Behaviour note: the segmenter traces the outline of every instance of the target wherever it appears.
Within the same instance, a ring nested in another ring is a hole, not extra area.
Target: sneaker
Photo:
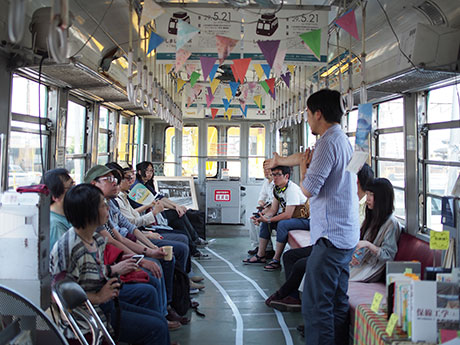
[[[211,256],[207,254],[204,254],[198,251],[196,253],[192,255],[193,258],[199,260],[207,260],[211,259]]]
[[[206,247],[209,243],[209,242],[201,238],[198,238],[195,242],[196,246],[202,248]]]
[[[270,306],[278,310],[283,312],[287,311],[294,312],[300,312],[301,310],[301,300],[290,296],[287,296],[280,300],[273,300],[270,302]]]
[[[200,290],[198,289],[194,289],[190,288],[189,294],[192,295],[194,294],[198,294]]]
[[[198,283],[204,280],[204,277],[200,276],[193,276],[189,278],[191,279],[189,280],[191,280],[196,283]]]
[[[269,307],[273,307],[271,305],[271,302],[277,300],[281,300],[281,296],[280,296],[278,291],[277,291],[274,293],[265,300],[265,304]]]

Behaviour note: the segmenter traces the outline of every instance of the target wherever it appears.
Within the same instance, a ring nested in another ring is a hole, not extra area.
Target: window
[[[120,116],[119,128],[118,143],[118,155],[117,162],[125,162],[131,164],[133,159],[134,135],[134,128],[133,119],[129,117],[124,116]]]
[[[249,146],[248,151],[248,178],[264,178],[263,166],[263,162],[265,159],[265,127],[262,125],[254,125],[249,128],[249,138],[248,142]]]
[[[48,139],[50,133],[46,126],[51,124],[47,118],[47,111],[48,91],[47,87],[43,85],[39,86],[37,82],[21,77],[17,75],[13,75],[11,101],[11,109],[12,113],[11,130],[9,141],[8,162],[8,189],[15,189],[19,186],[37,184],[40,182],[42,174],[42,159],[46,170]],[[41,119],[38,118],[40,105],[40,115]],[[39,99],[39,89],[40,91],[40,102]]]
[[[404,154],[404,135],[403,131],[404,117],[404,113],[403,98],[393,100],[378,104],[377,109],[377,127],[375,133],[375,151],[372,156],[376,167],[376,176],[387,178],[393,184],[395,195],[395,215],[401,218],[405,219],[405,177]]]
[[[217,127],[209,126],[207,131],[207,157],[215,157],[222,154],[222,152],[218,151],[218,131]],[[217,177],[217,161],[206,161],[206,177]]]
[[[460,173],[460,129],[456,122],[460,119],[458,103],[459,96],[458,85],[454,85],[430,91],[427,96],[427,109],[426,124],[421,124],[422,130],[426,135],[422,137],[422,141],[425,148],[422,167],[424,173],[423,194],[424,200],[421,213],[424,219],[422,226],[424,231],[433,230],[441,231],[444,227],[441,223],[441,199],[443,196],[450,195],[456,180]]]
[[[240,127],[234,126],[236,127],[229,127],[227,130],[227,156],[230,160],[227,161],[227,166],[229,177],[241,177],[241,161],[239,160],[240,156]],[[231,160],[232,158],[237,160]]]
[[[72,177],[77,184],[83,182],[83,178],[85,173],[85,165],[86,153],[85,149],[86,145],[86,121],[87,111],[86,107],[73,101],[69,101],[68,104],[66,138],[66,144],[65,167],[70,173]]]
[[[199,134],[198,127],[194,126],[184,126],[182,133],[182,176],[198,176],[198,146]]]
[[[109,126],[110,122],[110,111],[104,107],[100,107],[99,116],[99,123],[98,146],[98,156],[97,163],[102,165],[109,162],[110,152],[110,148],[109,144],[110,134]]]
[[[155,170],[156,168],[155,174],[157,174],[157,170],[161,170],[160,166],[163,167],[163,172],[164,176],[175,176],[175,156],[176,152],[175,147],[175,127],[167,127],[165,131],[164,157],[164,164],[162,164],[162,158],[161,149],[160,152],[155,151],[154,156],[155,166]]]
[[[236,126],[209,126],[207,134],[208,143],[207,144],[207,154],[208,160],[206,163],[206,177],[216,177],[223,172],[218,169],[228,169],[228,175],[231,177],[241,177],[240,146],[240,127]]]

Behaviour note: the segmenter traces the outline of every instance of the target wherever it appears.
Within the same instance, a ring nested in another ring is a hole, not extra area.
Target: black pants
[[[312,250],[312,246],[306,246],[308,247],[297,248],[286,251],[283,255],[283,262],[285,270],[286,281],[279,290],[279,294],[283,298],[289,295],[296,298],[300,298],[299,297],[298,289],[303,277],[305,271],[306,263],[310,254]]]
[[[198,238],[198,235],[186,214],[180,218],[176,210],[169,209],[162,212],[164,216],[168,221],[168,225],[175,229],[180,231],[188,236],[189,242],[189,246],[190,252],[192,256],[198,251],[195,242]]]

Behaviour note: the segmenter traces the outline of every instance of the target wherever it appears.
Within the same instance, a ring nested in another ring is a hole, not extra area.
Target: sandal
[[[265,266],[264,265],[264,270],[269,271],[273,271],[279,269],[281,269],[281,264],[279,260],[273,259]]]
[[[257,264],[266,263],[265,256],[258,256],[256,253],[255,255],[251,257],[244,260],[243,261],[244,264]],[[257,260],[253,261],[250,261],[254,256]]]

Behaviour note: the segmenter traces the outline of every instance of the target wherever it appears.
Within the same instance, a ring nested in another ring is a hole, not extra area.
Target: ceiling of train
[[[362,30],[362,4],[366,5],[365,52],[367,56],[368,66],[375,66],[366,73],[369,83],[368,99],[372,100],[385,98],[397,91],[402,92],[452,77],[452,65],[442,68],[428,68],[428,74],[420,68],[402,64],[398,65],[399,70],[392,67],[399,52],[395,36],[389,29],[389,19],[400,38],[416,23],[422,23],[428,27],[446,31],[460,28],[460,7],[450,0],[380,0],[385,10],[381,9],[376,1],[344,0],[284,0],[282,5],[279,0],[227,0],[215,1],[193,0],[156,2],[169,13],[178,10],[186,10],[192,13],[205,14],[210,8],[238,15],[242,13],[253,15],[284,13],[279,11],[295,10],[310,14],[315,7],[328,9],[326,26],[322,30],[326,31],[325,56],[328,63],[298,63],[286,60],[276,79],[277,95],[272,97],[262,92],[264,106],[270,108],[289,101],[294,97],[312,89],[329,85],[337,88],[339,70],[343,71],[342,92],[346,92],[347,88],[354,89],[355,103],[359,101],[358,92],[362,71],[359,57],[363,51]],[[55,63],[47,58],[43,67],[44,79],[56,85],[70,87],[86,97],[105,102],[132,115],[152,116],[151,112],[130,102],[126,93],[128,63],[127,56],[130,46],[129,31],[133,34],[132,43],[135,57],[144,57],[147,41],[142,30],[138,28],[137,22],[142,12],[144,1],[134,0],[132,17],[128,0],[71,0],[69,4],[72,24],[68,33],[68,63]],[[209,109],[197,114],[200,107],[206,108],[206,88],[210,84],[201,76],[196,83],[204,89],[195,100],[192,89],[188,85],[192,71],[184,69],[165,77],[168,62],[173,64],[175,60],[159,62],[151,58],[144,63],[155,74],[173,102],[181,106],[185,117],[210,115]],[[359,40],[354,39],[343,29],[339,30],[333,21],[351,9],[355,11]],[[217,69],[216,78],[226,85],[235,79],[231,68],[232,60],[227,60]],[[16,61],[18,65],[23,64],[22,72],[37,75],[39,58]],[[30,21],[35,10],[52,4],[50,0],[28,2],[26,22]],[[245,76],[245,83],[258,82],[262,79],[252,64]],[[279,75],[288,71],[287,65],[296,66],[288,88]],[[251,99],[250,117],[269,118],[268,112],[262,113]],[[348,57],[351,50],[353,59],[351,67],[355,79],[350,85],[346,79],[348,72]],[[20,45],[28,48],[35,42],[28,31]],[[235,49],[242,58],[247,45],[241,43]],[[233,32],[233,36],[248,36],[243,24],[237,33]],[[194,60],[194,70],[202,74],[200,60]],[[157,18],[150,26],[157,24],[156,31],[161,32],[162,21]],[[186,81],[185,86],[177,93],[177,84],[179,79]],[[237,99],[242,90],[240,86],[233,102]],[[334,65],[337,71],[329,73]],[[374,71],[379,65],[383,71]],[[393,54],[390,59],[386,58],[389,53]],[[196,103],[189,108],[187,103]],[[252,61],[262,63],[266,61]]]

